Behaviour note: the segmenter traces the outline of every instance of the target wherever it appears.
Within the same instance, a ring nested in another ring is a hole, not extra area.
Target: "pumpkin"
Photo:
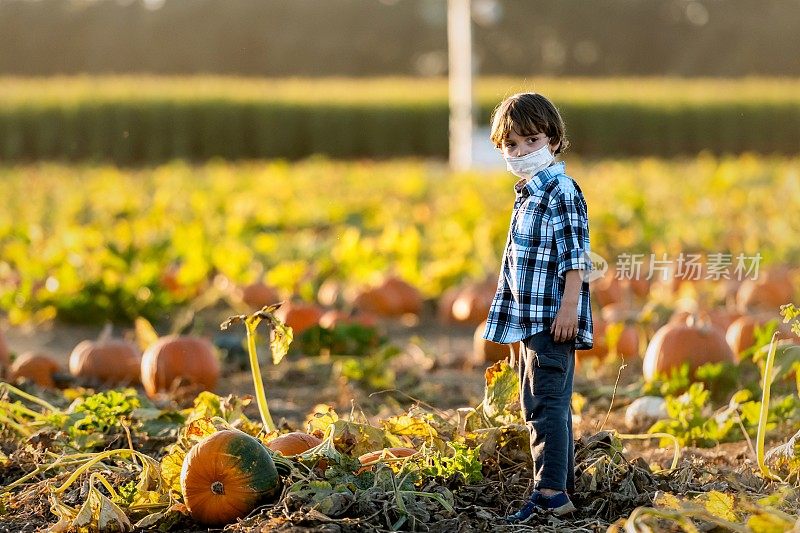
[[[238,298],[251,309],[257,310],[267,305],[274,304],[280,300],[280,296],[276,290],[262,282],[258,281],[247,285],[238,289],[237,294]]]
[[[638,275],[640,276],[625,280],[623,285],[631,290],[634,295],[642,299],[647,299],[650,293],[651,281],[647,279],[645,274]]]
[[[619,302],[622,298],[622,288],[619,281],[612,272],[607,272],[603,277],[591,283],[590,291],[594,300],[601,308],[612,303]]]
[[[788,271],[776,269],[764,273],[757,279],[745,279],[739,287],[736,297],[737,306],[741,312],[760,310],[777,311],[781,305],[793,301],[794,291]]]
[[[371,287],[360,290],[354,300],[353,305],[357,310],[382,316],[394,316],[400,314],[401,306],[396,293],[383,287]]]
[[[728,328],[725,336],[726,340],[738,361],[742,352],[754,346],[756,341],[755,332],[756,327],[764,327],[770,320],[777,319],[779,336],[778,339],[790,337],[791,331],[790,327],[786,324],[781,323],[780,318],[771,314],[762,314],[755,315],[743,315],[732,323]]]
[[[172,335],[160,338],[144,352],[141,362],[141,381],[148,396],[153,397],[159,392],[167,391],[173,386],[173,382],[178,379],[185,380],[192,384],[201,386],[210,391],[215,387],[220,371],[220,367],[213,345],[207,340],[201,337]]]
[[[702,318],[707,320],[724,335],[727,331],[729,326],[738,318],[743,315],[739,314],[741,313],[728,311],[724,309],[712,309],[699,313]],[[688,310],[676,310],[670,317],[669,322],[676,323],[685,323],[688,318],[694,313]]]
[[[285,456],[294,456],[305,452],[321,444],[322,440],[312,435],[301,432],[292,432],[279,436],[266,444],[268,448]]]
[[[280,493],[281,483],[270,453],[257,439],[238,430],[224,430],[213,434],[192,447],[184,459],[180,476],[180,484],[186,506],[194,520],[207,525],[223,525],[245,516],[258,506],[276,500]]]
[[[378,286],[363,289],[359,292],[354,301],[354,308],[383,316],[397,316],[405,314],[419,314],[422,307],[422,299],[418,290],[399,278],[395,277],[389,277]]]
[[[408,313],[418,315],[422,308],[422,298],[420,292],[414,287],[400,278],[392,276],[388,278],[384,281],[383,286],[390,291],[393,291],[396,295],[397,302],[399,303],[399,314],[404,314]]]
[[[3,333],[0,329],[0,377],[5,376],[10,362],[10,352]]]
[[[635,325],[627,324],[623,328],[617,340],[616,350],[618,355],[629,358],[636,357],[640,354],[639,343],[639,331]]]
[[[375,462],[387,458],[400,458],[412,456],[417,453],[417,450],[411,448],[401,447],[395,447],[393,448],[387,448],[363,454],[358,458],[359,462],[364,466],[360,467],[356,472],[357,475],[363,472],[372,470]]]
[[[72,351],[69,358],[69,371],[74,376],[88,379],[105,383],[114,383],[131,384],[140,382],[140,373],[141,355],[135,343],[120,339],[103,341],[83,340]]]
[[[484,339],[483,335],[486,325],[485,319],[475,330],[473,337],[473,352],[475,364],[491,364],[508,358],[512,351],[517,355],[519,343],[505,344],[500,344]]]
[[[319,318],[319,325],[324,328],[331,329],[340,324],[350,325],[355,324],[368,328],[376,328],[378,324],[378,320],[376,316],[370,313],[359,311],[354,311],[350,313],[342,310],[328,310]]]
[[[452,305],[452,317],[458,322],[470,324],[479,324],[487,318],[493,300],[497,289],[496,281],[488,280],[481,283],[468,285],[460,291]]]
[[[27,379],[42,387],[51,388],[55,388],[54,374],[60,370],[60,365],[50,356],[46,354],[37,352],[25,352],[15,359],[9,367],[8,378],[10,382],[15,382],[22,379]]]
[[[652,380],[658,373],[668,373],[673,369],[678,368],[684,363],[688,363],[692,371],[705,363],[734,362],[734,355],[724,336],[715,328],[707,324],[700,324],[691,316],[684,324],[675,322],[664,325],[654,334],[647,347],[643,362],[643,377],[648,381]]]
[[[287,326],[291,327],[295,336],[299,335],[304,331],[318,324],[323,312],[321,308],[314,304],[297,301],[291,301],[284,304],[275,312],[275,316],[285,323]]]

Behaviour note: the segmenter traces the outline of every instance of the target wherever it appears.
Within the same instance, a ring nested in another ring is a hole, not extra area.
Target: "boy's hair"
[[[559,154],[569,146],[565,133],[565,124],[556,107],[545,97],[537,93],[516,93],[502,101],[492,113],[490,138],[496,147],[501,148],[503,142],[508,136],[512,129],[518,134],[523,136],[532,135],[536,133],[545,133],[549,138],[551,144],[560,143],[559,147],[554,153]]]

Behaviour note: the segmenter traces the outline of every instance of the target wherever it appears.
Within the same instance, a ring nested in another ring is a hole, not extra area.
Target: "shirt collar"
[[[521,179],[515,185],[516,192],[524,196],[528,196],[541,187],[551,179],[559,175],[564,174],[565,170],[565,162],[559,161],[540,171],[536,174],[526,181]]]

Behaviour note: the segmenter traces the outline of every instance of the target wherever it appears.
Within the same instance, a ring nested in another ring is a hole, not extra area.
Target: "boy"
[[[565,163],[554,160],[568,145],[563,120],[554,105],[543,96],[533,93],[520,93],[505,99],[495,110],[492,117],[491,139],[502,152],[508,169],[521,179],[515,185],[516,195],[496,293],[489,312],[484,338],[504,344],[522,341],[517,367],[523,416],[529,429],[534,469],[534,491],[520,510],[505,519],[515,523],[527,521],[537,513],[546,512],[562,515],[576,510],[567,493],[574,491],[574,453],[571,406],[575,350],[592,348],[592,322],[587,275],[591,268],[587,206],[581,190],[571,178],[565,175]]]

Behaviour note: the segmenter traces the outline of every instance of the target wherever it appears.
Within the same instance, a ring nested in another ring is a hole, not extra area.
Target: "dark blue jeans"
[[[574,490],[574,475],[575,465],[571,405],[575,360],[575,341],[556,342],[548,329],[525,339],[522,343],[525,349],[521,350],[517,367],[520,386],[520,397],[523,417],[530,431],[530,439],[534,470],[534,489],[545,488],[570,492]]]

